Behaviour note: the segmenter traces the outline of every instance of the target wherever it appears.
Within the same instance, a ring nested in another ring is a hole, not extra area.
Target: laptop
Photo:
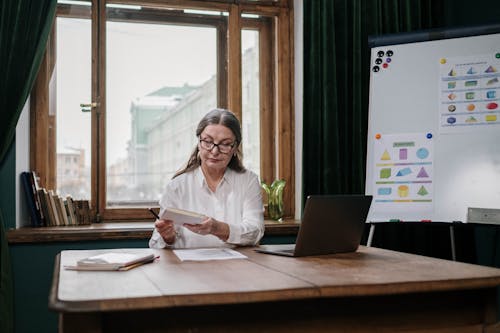
[[[261,245],[254,250],[262,253],[297,257],[350,252],[355,252],[359,247],[367,217],[372,200],[372,195],[311,195],[307,197],[304,212],[295,244],[281,244]]]

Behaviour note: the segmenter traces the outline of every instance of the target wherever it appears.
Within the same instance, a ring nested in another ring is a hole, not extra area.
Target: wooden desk
[[[361,246],[357,253],[301,258],[291,258],[259,254],[251,248],[239,248],[249,259],[201,262],[180,262],[171,250],[158,250],[160,261],[123,272],[82,272],[63,270],[62,266],[101,251],[63,251],[57,258],[49,304],[49,308],[60,313],[60,332],[182,332],[389,332],[498,332],[496,289],[500,284],[500,269],[491,268]],[[131,249],[131,251],[142,251],[150,249]]]

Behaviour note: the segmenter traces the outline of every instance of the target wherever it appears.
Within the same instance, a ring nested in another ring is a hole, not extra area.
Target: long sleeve
[[[248,181],[242,184],[240,190],[243,195],[241,202],[243,208],[242,210],[241,221],[228,221],[230,232],[229,238],[226,242],[241,245],[256,245],[264,235],[264,229],[265,231],[263,215],[262,193],[258,177],[253,174],[250,177],[243,179]]]
[[[264,234],[263,205],[260,184],[257,175],[248,170],[242,173],[238,173],[228,169],[215,192],[211,191],[206,184],[200,168],[179,176],[169,182],[160,201],[160,216],[166,207],[183,209],[199,213],[213,218],[229,225],[230,233],[226,243],[213,235],[198,235],[183,227],[176,228],[179,236],[171,247],[178,248],[205,247],[215,247],[231,245],[253,245],[258,243]],[[150,247],[163,247],[168,246],[154,229],[150,242]]]

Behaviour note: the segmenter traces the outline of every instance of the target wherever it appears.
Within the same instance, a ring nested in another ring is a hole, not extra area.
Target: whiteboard
[[[468,207],[500,209],[500,68],[500,25],[494,26],[382,36],[371,38],[369,115],[367,144],[366,193],[374,196],[367,222],[378,222],[394,220],[411,221],[466,222]]]

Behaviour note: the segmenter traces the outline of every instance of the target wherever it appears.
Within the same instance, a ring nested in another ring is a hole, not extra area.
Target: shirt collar
[[[201,187],[205,186],[209,187],[206,184],[205,178],[200,166],[194,170],[197,184]],[[227,182],[230,186],[233,182],[235,175],[235,171],[229,168],[226,168],[226,170],[222,179],[221,183]]]

